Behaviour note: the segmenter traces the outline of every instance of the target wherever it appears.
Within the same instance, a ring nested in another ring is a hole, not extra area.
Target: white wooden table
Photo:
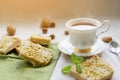
[[[34,22],[33,23],[23,24],[19,23],[19,24],[16,23],[15,25],[17,29],[17,31],[16,36],[17,36],[23,39],[27,39],[29,38],[31,34],[35,33],[37,34],[41,34],[40,26],[39,28],[40,23]],[[51,79],[49,80],[75,80],[75,79],[68,75],[63,75],[61,71],[61,68],[66,65],[69,64],[71,64],[70,56],[66,55],[62,53],[63,54],[61,54],[59,59],[51,76]],[[100,55],[110,63],[114,70],[114,74],[112,78],[112,80],[120,80],[120,61],[117,57],[117,56],[113,54],[109,51],[109,47],[108,46],[104,49],[106,50]],[[64,33],[65,27],[64,25],[67,20],[56,20],[56,24],[57,24],[55,28],[52,28],[48,30],[48,34],[47,35],[51,34],[55,34],[56,38],[55,36],[55,40],[52,41],[54,42],[58,42],[68,37],[69,36],[65,36]],[[120,45],[120,20],[118,19],[110,19],[111,21],[111,27],[109,31],[107,33],[103,34],[99,37],[100,39],[104,36],[112,36],[114,40],[116,40]],[[6,35],[6,26],[12,23],[1,23],[0,26],[0,36],[2,36]]]
[[[58,61],[51,77],[51,80],[76,80],[69,75],[66,75],[62,74],[61,69],[63,67],[68,64],[72,64],[71,61],[70,56],[66,55],[63,53],[62,53]],[[114,72],[114,74],[112,78],[112,80],[120,80],[120,59],[118,59],[118,57],[110,52],[109,48],[108,44],[104,51],[105,52],[101,53],[101,57],[105,59],[113,68]],[[119,44],[120,42],[120,20],[118,19],[111,19],[111,27],[109,31],[107,33],[103,34],[99,37],[100,39],[104,36],[112,36],[114,41],[115,39]],[[60,39],[61,40],[63,36],[61,36]],[[61,30],[63,33],[62,29],[61,27]],[[62,27],[64,27],[63,25]]]

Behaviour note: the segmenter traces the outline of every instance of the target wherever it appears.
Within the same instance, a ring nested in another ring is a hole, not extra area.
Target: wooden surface
[[[36,34],[40,34],[42,33],[40,27],[40,23],[38,22],[34,23],[26,23],[28,24],[18,23],[20,24],[15,23],[15,25],[17,29],[16,35],[14,36],[17,36],[21,38],[22,39],[27,39],[29,38],[31,34],[36,33]],[[71,64],[70,56],[66,55],[62,53],[58,61],[51,77],[51,80],[75,80],[75,79],[68,75],[63,75],[61,72],[61,68],[66,65],[69,64]],[[101,55],[107,62],[108,60],[109,65],[110,63],[111,65],[112,66],[114,70],[114,74],[112,80],[119,80],[120,76],[119,77],[120,73],[120,59],[118,59],[118,57],[110,52],[109,49],[108,45],[105,49],[105,50]],[[63,19],[61,20],[55,20],[56,24],[56,26],[57,27],[48,29],[48,35],[47,33],[48,37],[50,34],[55,34],[55,40],[52,41],[54,42],[58,42],[68,37],[69,36],[65,36],[64,34],[64,30],[66,30],[65,25],[64,27],[65,22],[69,19],[65,20]],[[111,17],[110,21],[111,19],[111,27],[109,31],[99,36],[99,40],[100,39],[104,36],[112,36],[114,41],[115,39],[120,45],[120,20],[118,19],[112,19]],[[6,31],[6,26],[10,24],[6,24],[2,23],[0,25],[0,39],[2,35],[3,36],[7,34]],[[102,21],[104,18],[100,19],[98,19]],[[104,28],[102,29],[100,30],[102,30],[106,29]]]
[[[108,62],[112,67],[114,71],[114,74],[111,80],[119,80],[120,76],[120,58],[119,58],[115,55],[110,52],[109,46],[107,43],[107,46],[104,51],[104,52],[99,55]],[[61,68],[65,66],[65,65],[72,64],[71,61],[70,56],[66,55],[63,53],[62,53],[57,64],[55,68],[52,77],[51,75],[51,80],[57,80],[55,79],[60,80],[76,80],[69,75],[66,75],[62,74],[61,69]],[[100,36],[99,35],[99,39],[100,39],[105,36],[112,36],[113,38],[113,40],[117,41],[120,45],[120,30],[119,32],[120,28],[120,23],[119,22],[120,20],[118,19],[110,19],[111,21],[111,27],[109,31],[105,33]],[[102,29],[100,30],[102,30],[106,29],[104,28]],[[62,40],[62,37],[61,38]]]

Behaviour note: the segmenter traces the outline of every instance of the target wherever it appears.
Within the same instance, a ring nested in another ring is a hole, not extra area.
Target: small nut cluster
[[[15,35],[16,31],[16,30],[15,26],[11,25],[7,26],[7,32],[9,36],[11,36]]]
[[[109,43],[112,39],[112,37],[108,36],[104,37],[102,39],[105,43]]]
[[[55,28],[55,22],[53,22],[46,18],[43,18],[41,22],[41,26],[42,32],[43,34],[47,34],[48,32],[48,28]],[[51,37],[52,40],[55,39],[55,35],[54,34],[50,34],[49,37]]]

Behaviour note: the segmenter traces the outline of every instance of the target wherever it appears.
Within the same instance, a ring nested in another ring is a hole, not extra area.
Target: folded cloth
[[[7,55],[0,55],[0,80],[50,80],[51,75],[57,61],[59,57],[60,53],[60,52],[57,47],[57,44],[55,43],[53,43],[48,46],[46,47],[53,49],[54,52],[52,61],[47,65],[43,67],[35,68],[34,68],[31,66],[33,65],[28,62],[20,58],[18,58],[20,57],[14,54],[16,53],[14,53]]]

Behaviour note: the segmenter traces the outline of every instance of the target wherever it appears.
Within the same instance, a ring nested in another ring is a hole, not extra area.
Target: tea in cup
[[[66,22],[66,24],[65,24],[67,29],[68,29],[70,34],[69,37],[69,41],[73,46],[79,50],[80,49],[81,51],[81,49],[83,50],[91,48],[96,42],[98,35],[107,31],[108,31],[109,27],[110,29],[110,24],[109,20],[104,20],[102,24],[100,21],[99,21],[95,19],[89,18],[74,18],[76,19],[72,19]],[[104,27],[106,23],[107,25],[107,29],[103,31],[102,30],[99,34],[97,33],[99,28],[103,27],[103,25]]]

